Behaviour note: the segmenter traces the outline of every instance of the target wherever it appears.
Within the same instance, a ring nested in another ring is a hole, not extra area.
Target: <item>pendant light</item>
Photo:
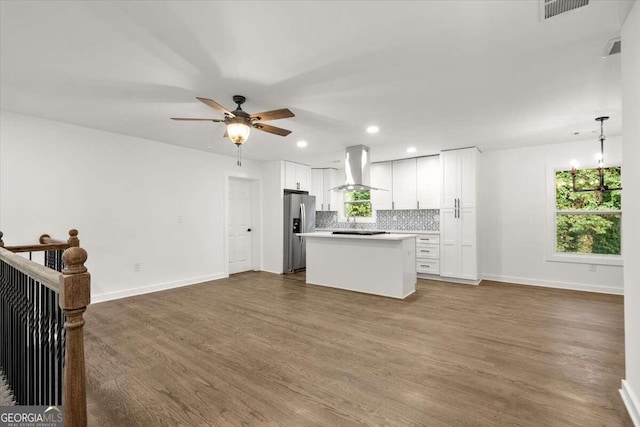
[[[571,174],[572,176],[572,188],[574,192],[589,192],[593,191],[600,192],[607,191],[622,190],[623,187],[611,188],[605,183],[604,169],[604,144],[605,138],[603,130],[603,122],[610,118],[607,116],[604,116],[594,119],[600,122],[600,131],[601,131],[599,139],[600,143],[600,152],[597,157],[598,162],[599,184],[596,188],[577,188],[576,183],[576,178],[578,171],[576,164],[572,164]]]

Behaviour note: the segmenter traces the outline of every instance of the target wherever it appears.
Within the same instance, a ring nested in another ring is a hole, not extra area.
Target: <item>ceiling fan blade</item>
[[[185,121],[205,121],[220,122],[224,122],[224,120],[215,119],[195,118],[171,118],[172,120]]]
[[[253,113],[250,117],[255,120],[260,121],[267,121],[281,119],[286,118],[295,117],[295,114],[288,109],[284,108],[284,109],[273,110],[254,114]]]
[[[286,136],[290,134],[291,132],[292,131],[288,130],[268,125],[260,123],[256,123],[252,126],[259,130],[270,133],[282,136]]]
[[[196,97],[198,100],[204,103],[214,109],[222,113],[231,117],[235,117],[235,115],[230,111],[221,105],[214,101],[210,99],[198,97]]]

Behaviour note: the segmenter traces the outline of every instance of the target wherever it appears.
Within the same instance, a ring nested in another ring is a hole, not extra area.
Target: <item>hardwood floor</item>
[[[303,284],[305,275],[284,276],[254,271],[213,282],[93,305],[86,314],[86,347],[90,425],[119,426],[203,426],[250,425],[337,426],[632,426],[617,391],[624,373],[623,297],[486,282],[476,287],[420,280],[415,294],[403,301]]]

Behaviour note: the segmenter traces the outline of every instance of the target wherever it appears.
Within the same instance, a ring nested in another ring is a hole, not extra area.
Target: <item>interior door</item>
[[[228,229],[229,257],[229,274],[253,270],[252,257],[252,231],[251,220],[252,216],[251,193],[251,181],[243,179],[233,178],[229,178],[229,225]]]

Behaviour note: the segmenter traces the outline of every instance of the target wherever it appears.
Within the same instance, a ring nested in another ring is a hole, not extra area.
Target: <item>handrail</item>
[[[26,252],[35,252],[53,250],[64,250],[70,247],[66,243],[64,244],[39,244],[25,245],[5,246],[5,249],[15,253]]]
[[[59,281],[60,273],[54,270],[18,255],[0,246],[0,257],[3,261],[31,277],[37,280],[44,285],[58,293],[59,291]]]
[[[58,244],[69,245],[68,241],[59,240],[51,238],[51,236],[47,234],[42,234],[39,239],[40,244]],[[76,234],[77,236],[77,232],[76,230]]]
[[[51,236],[47,234],[42,234],[39,238],[39,244],[17,245],[9,246],[5,246],[1,243],[2,235],[0,231],[0,246],[4,246],[8,250],[15,253],[48,251],[53,250],[64,250],[70,247],[70,241],[72,237],[77,236],[77,230],[71,230],[70,232],[71,238],[67,241],[59,240],[51,238]],[[71,235],[71,231],[75,231],[76,235]]]

